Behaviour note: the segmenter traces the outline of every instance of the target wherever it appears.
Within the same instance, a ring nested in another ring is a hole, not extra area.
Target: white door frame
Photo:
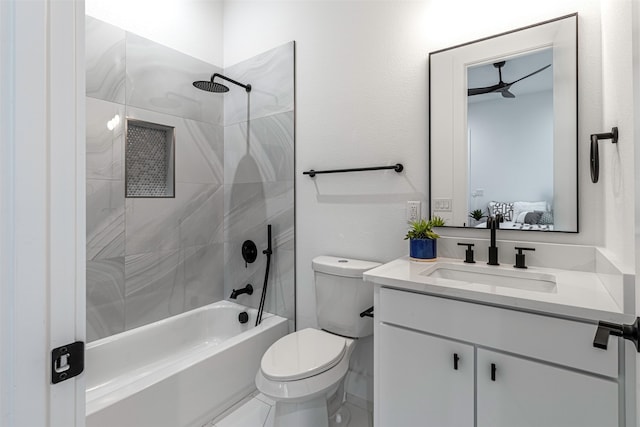
[[[83,427],[85,418],[84,375],[55,385],[51,385],[51,348],[85,339],[85,130],[84,0],[0,0],[0,416],[0,425],[7,427],[35,426],[50,427]]]
[[[633,60],[632,64],[633,86],[633,119],[634,131],[633,135],[634,143],[634,158],[635,174],[634,178],[635,194],[634,206],[635,208],[635,227],[634,231],[635,241],[635,310],[636,316],[640,316],[640,3],[634,0],[631,5],[632,11],[632,52]],[[631,352],[635,355],[632,363],[635,363],[635,425],[640,427],[640,357],[634,348]]]

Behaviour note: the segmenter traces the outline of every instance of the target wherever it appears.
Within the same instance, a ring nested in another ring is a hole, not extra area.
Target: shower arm
[[[243,87],[246,91],[246,92],[250,92],[251,90],[251,85],[249,84],[245,85],[239,82],[225,76],[218,73],[214,73],[211,78],[211,81],[213,84],[214,78],[218,77],[239,86]]]

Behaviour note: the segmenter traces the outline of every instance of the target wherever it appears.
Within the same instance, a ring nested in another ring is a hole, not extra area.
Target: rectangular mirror
[[[503,214],[505,220],[500,229],[578,232],[577,107],[577,13],[553,20],[435,52],[429,54],[430,150],[430,213],[444,218],[447,226],[484,228],[488,215]]]

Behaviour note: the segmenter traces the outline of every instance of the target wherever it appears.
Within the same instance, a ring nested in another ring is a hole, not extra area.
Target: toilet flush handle
[[[374,317],[373,310],[374,312],[374,305],[366,310],[360,313],[360,317]]]

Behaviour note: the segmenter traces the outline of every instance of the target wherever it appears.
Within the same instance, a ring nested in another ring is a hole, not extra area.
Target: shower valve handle
[[[245,262],[245,267],[247,269],[248,263],[252,263],[256,260],[258,251],[256,246],[254,242],[250,240],[246,240],[242,246],[242,256]]]

